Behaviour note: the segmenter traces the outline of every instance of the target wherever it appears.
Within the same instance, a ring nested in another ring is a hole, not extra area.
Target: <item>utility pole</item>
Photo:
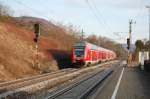
[[[149,15],[149,42],[150,40],[150,6],[146,6],[147,9],[148,7]]]
[[[81,37],[81,41],[85,40],[84,39],[84,32],[82,28]]]
[[[132,53],[131,55],[131,51],[132,37],[132,24],[135,24],[137,22],[133,22],[132,18],[130,21],[129,19],[129,37],[127,39],[127,44],[128,54],[128,58],[127,61],[129,65],[131,63]]]
[[[40,29],[40,24],[34,24],[34,28],[35,32],[34,30],[35,36],[34,41],[35,43],[36,53],[34,61],[34,67],[39,68],[40,67],[39,58],[39,43]]]

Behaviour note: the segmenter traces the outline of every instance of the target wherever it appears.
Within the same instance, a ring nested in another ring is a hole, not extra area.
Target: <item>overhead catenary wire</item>
[[[43,13],[35,9],[24,3],[18,0],[14,0],[14,2],[16,2],[18,4],[23,6],[28,9],[34,13],[39,16],[44,17],[48,19],[50,18],[46,16],[45,17]],[[53,13],[52,10],[51,13]],[[51,16],[53,16],[52,14]]]
[[[110,26],[107,22],[103,16],[103,15],[99,9],[97,7],[93,0],[91,0],[91,2],[93,5],[93,6],[98,14],[100,17],[101,15],[101,17],[103,21],[103,22],[110,32],[117,36],[121,39],[124,39],[124,38],[119,35],[120,34],[115,34],[112,30]],[[126,40],[127,39],[125,39],[125,40]]]
[[[120,35],[117,35],[112,30],[103,17],[103,16],[97,7],[94,2],[88,0],[85,0],[86,3],[86,2],[88,6],[92,12],[99,23],[99,24],[103,24],[104,27],[105,27],[106,32],[110,33],[109,32],[112,33],[118,37],[119,37],[119,39],[126,40],[122,37]],[[113,38],[112,39],[117,40]],[[102,19],[102,21],[100,19]],[[99,17],[99,16],[101,16]],[[100,18],[101,17],[101,18]]]
[[[106,21],[103,17],[102,13],[100,11],[97,7],[95,3],[91,0],[92,1],[90,1],[93,6],[94,7],[96,12],[97,12],[100,17],[101,15],[101,19],[102,19],[104,24],[108,29],[109,31],[113,33],[113,32],[109,25],[108,25]],[[87,0],[87,1],[88,1],[89,0]]]
[[[18,0],[14,0],[17,4],[21,5],[33,12],[37,15],[42,17],[46,17],[44,18],[49,19],[49,17],[43,15],[43,13],[33,8],[26,4],[25,4],[22,2]],[[44,30],[44,28],[48,28],[46,27],[43,25],[42,24],[41,29],[42,31],[46,33],[48,31]]]
[[[90,9],[97,20],[99,24],[105,26],[103,22],[101,21],[99,17],[96,13],[96,12],[89,2],[88,0],[85,0],[89,8]],[[105,27],[106,30],[104,31],[109,32]]]

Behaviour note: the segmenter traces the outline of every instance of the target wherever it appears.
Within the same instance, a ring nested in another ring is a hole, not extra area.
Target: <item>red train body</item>
[[[77,43],[73,46],[72,51],[72,63],[75,64],[83,64],[85,65],[90,64],[94,64],[100,62],[112,60],[116,58],[116,56],[115,52],[112,51],[101,47],[95,45],[87,42],[80,42],[78,43]]]

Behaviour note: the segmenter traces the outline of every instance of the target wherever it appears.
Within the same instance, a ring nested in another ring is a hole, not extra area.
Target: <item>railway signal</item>
[[[127,38],[127,43],[128,55],[128,59],[127,60],[128,64],[130,64],[132,59],[131,49],[132,37],[132,24],[135,24],[137,22],[133,22],[132,18],[130,21],[129,19],[129,38]]]
[[[40,24],[35,24],[34,27],[35,32],[34,30],[35,35],[34,42],[36,42],[37,44],[38,40],[38,39],[40,35]]]
[[[40,33],[40,24],[36,23],[35,25],[34,23],[34,30],[35,36],[34,40],[36,49],[36,56],[34,60],[34,68],[35,66],[39,68],[40,67],[39,60],[39,46],[38,45],[40,44],[38,44]]]
[[[130,47],[130,40],[131,39],[127,38],[127,48],[129,51]]]

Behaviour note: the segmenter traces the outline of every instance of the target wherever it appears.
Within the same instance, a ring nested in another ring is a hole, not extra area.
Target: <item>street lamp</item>
[[[150,40],[150,6],[147,6],[145,7],[149,9],[149,42]]]

